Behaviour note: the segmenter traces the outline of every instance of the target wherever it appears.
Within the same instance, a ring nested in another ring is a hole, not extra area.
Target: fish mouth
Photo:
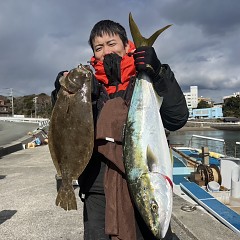
[[[162,239],[162,236],[160,228],[161,230],[161,228],[156,226],[155,228],[151,228],[153,229],[151,230],[155,237],[161,239]]]
[[[92,76],[92,73],[89,65],[85,65],[79,64],[77,68],[77,71],[83,74],[81,75],[84,77],[88,80],[90,80]]]
[[[172,188],[170,182],[166,178],[164,174],[157,172],[144,172],[141,176],[137,181],[145,183],[142,187],[141,193],[139,197],[139,201],[138,206],[144,217],[145,221],[152,232],[157,238],[162,239],[165,235],[169,226],[171,209],[172,209]],[[143,210],[145,209],[147,204],[149,211]]]

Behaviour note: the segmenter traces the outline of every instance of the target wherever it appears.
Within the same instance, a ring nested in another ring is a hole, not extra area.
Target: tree
[[[203,100],[200,100],[197,106],[197,109],[207,108],[211,108],[212,106],[207,102]]]
[[[14,102],[14,113],[19,115],[23,115],[26,117],[33,117],[35,114],[35,106],[37,110],[37,115],[38,117],[49,118],[51,115],[52,108],[51,101],[51,97],[44,93],[40,93],[42,94],[36,95],[35,94],[19,97],[17,97]],[[37,98],[36,107],[34,102],[35,101],[33,101],[36,96]]]
[[[240,96],[238,95],[235,97],[228,98],[224,100],[223,111],[223,116],[226,117],[235,117],[240,118]]]

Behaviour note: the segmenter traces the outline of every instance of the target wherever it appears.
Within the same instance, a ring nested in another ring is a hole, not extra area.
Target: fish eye
[[[156,204],[153,204],[151,207],[154,213],[155,212],[156,212],[158,208]]]
[[[91,78],[92,75],[90,71],[89,70],[86,74],[87,79],[88,78]]]
[[[155,214],[158,210],[158,206],[156,202],[154,201],[152,201],[151,206],[152,213],[153,211]]]

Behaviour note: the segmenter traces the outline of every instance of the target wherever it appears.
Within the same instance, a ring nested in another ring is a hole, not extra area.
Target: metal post
[[[208,147],[202,147],[202,154],[203,164],[208,165],[209,165],[209,151]]]
[[[10,88],[10,93],[12,105],[12,117],[14,117],[14,112],[13,99],[13,90],[14,89]]]
[[[37,118],[37,98],[39,97],[34,97],[33,101],[35,104],[35,118]]]

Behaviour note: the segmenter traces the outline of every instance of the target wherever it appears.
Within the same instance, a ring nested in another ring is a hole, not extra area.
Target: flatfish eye
[[[87,71],[86,77],[90,79],[91,79],[92,75],[92,72],[91,71]]]

